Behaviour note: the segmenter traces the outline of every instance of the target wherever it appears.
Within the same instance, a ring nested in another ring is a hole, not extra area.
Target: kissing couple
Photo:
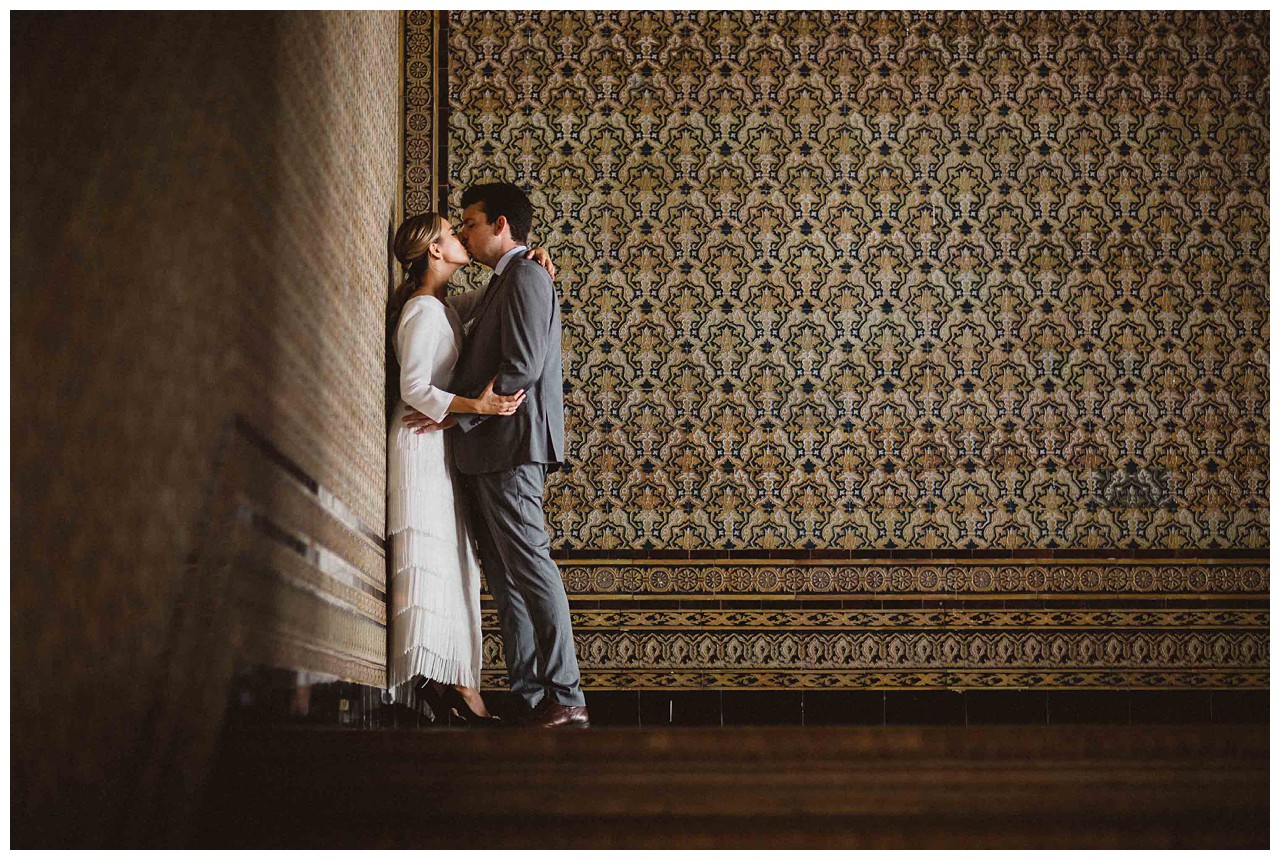
[[[396,703],[410,704],[421,694],[440,720],[451,711],[470,725],[496,725],[479,692],[481,660],[480,565],[499,618],[512,706],[503,723],[518,726],[589,726],[574,646],[567,595],[550,551],[543,507],[545,475],[562,467],[564,446],[560,309],[552,279],[555,270],[545,250],[525,247],[534,215],[530,199],[513,183],[491,183],[471,187],[463,194],[460,224],[453,225],[439,213],[411,216],[398,228],[392,248],[406,275],[393,303],[393,348],[399,364],[399,399],[391,419],[388,442],[388,532],[392,556],[389,688]],[[494,271],[486,288],[450,296],[449,278],[473,258]]]

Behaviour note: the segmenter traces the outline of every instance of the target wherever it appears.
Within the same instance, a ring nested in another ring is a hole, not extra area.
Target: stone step
[[[274,729],[228,733],[214,771],[195,842],[207,846],[594,847],[1130,847],[1263,846],[1267,845],[1268,741],[1266,727],[946,727],[655,729],[532,731]]]

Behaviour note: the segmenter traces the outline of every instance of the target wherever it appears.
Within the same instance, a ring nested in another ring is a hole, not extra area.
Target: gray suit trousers
[[[492,594],[499,620],[511,691],[532,708],[544,697],[565,706],[585,706],[573,640],[568,600],[559,571],[551,556],[542,503],[547,465],[532,463],[497,472],[459,476],[468,490],[470,515],[487,586]]]

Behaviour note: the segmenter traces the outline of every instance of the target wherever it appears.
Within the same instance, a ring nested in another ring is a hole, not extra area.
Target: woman
[[[480,574],[460,496],[455,492],[449,433],[416,434],[400,420],[411,407],[440,422],[453,412],[511,416],[525,399],[522,391],[505,397],[494,393],[491,383],[476,399],[455,395],[447,389],[461,347],[462,323],[457,308],[446,301],[449,278],[471,259],[447,220],[434,213],[409,217],[397,231],[393,244],[395,256],[405,268],[405,279],[396,295],[393,346],[399,365],[399,398],[389,424],[388,531],[393,562],[391,583],[392,625],[389,684],[395,702],[412,706],[415,694],[421,691],[439,718],[451,710],[471,724],[493,721],[478,690],[481,663]],[[468,294],[455,303],[465,311],[476,306],[477,294]],[[549,257],[542,248],[530,254],[550,270]]]

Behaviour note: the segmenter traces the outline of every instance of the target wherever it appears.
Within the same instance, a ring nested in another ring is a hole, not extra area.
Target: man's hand
[[[442,422],[437,422],[417,410],[409,408],[402,420],[415,434],[443,430],[456,426],[458,420],[452,415],[448,415]]]

